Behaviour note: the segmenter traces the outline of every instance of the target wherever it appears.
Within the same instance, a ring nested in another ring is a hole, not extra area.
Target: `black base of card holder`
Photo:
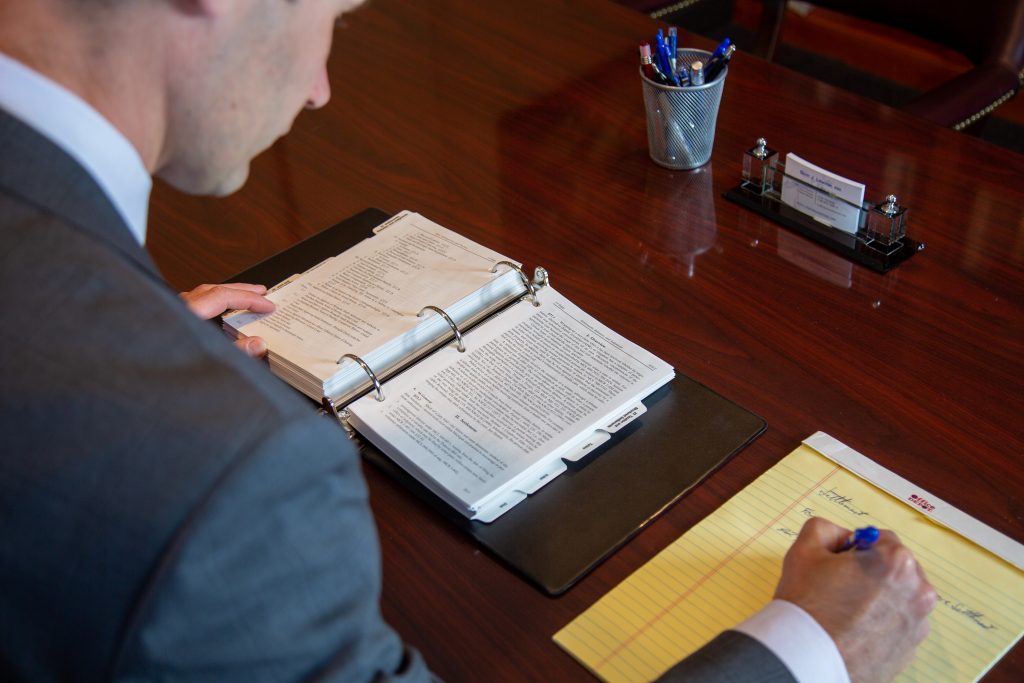
[[[867,267],[877,272],[884,273],[898,265],[924,248],[920,243],[905,237],[891,252],[884,252],[866,245],[851,234],[824,224],[770,196],[757,194],[746,190],[741,185],[724,192],[724,197],[820,244],[852,261]]]
[[[688,377],[679,376],[644,400],[647,412],[612,436],[611,440],[581,461],[569,464],[569,469],[490,524],[467,520],[366,441],[357,438],[363,456],[399,481],[455,525],[548,594],[561,594],[766,429],[765,421]],[[391,215],[377,209],[368,209],[229,279],[270,285],[309,268],[359,242]]]

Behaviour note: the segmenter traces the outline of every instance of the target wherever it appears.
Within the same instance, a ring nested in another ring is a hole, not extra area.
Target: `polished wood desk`
[[[563,596],[553,600],[526,583],[382,474],[366,468],[383,546],[385,616],[424,655],[438,674],[451,681],[589,680],[589,674],[550,640],[556,630],[813,433],[821,429],[1019,541],[1024,541],[1024,398],[1024,274],[1024,158],[867,101],[739,53],[730,67],[711,164],[695,173],[669,172],[648,159],[635,46],[656,31],[655,22],[605,0],[488,2],[375,0],[347,18],[329,64],[335,95],[326,109],[301,115],[292,133],[255,162],[248,187],[226,200],[191,199],[158,186],[151,213],[150,248],[170,282],[180,289],[224,278],[365,207],[414,210],[526,263],[550,268],[554,285],[583,307],[692,377],[768,419],[769,431]],[[868,185],[869,200],[894,192],[910,209],[910,235],[928,247],[886,276],[856,266],[720,197],[738,181],[742,154],[758,137]],[[1024,668],[1024,646],[1017,645],[985,680],[1018,681]],[[708,45],[684,32],[685,42]]]

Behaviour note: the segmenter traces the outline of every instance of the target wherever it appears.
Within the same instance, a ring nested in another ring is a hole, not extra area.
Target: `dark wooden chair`
[[[902,105],[902,109],[956,130],[974,128],[999,106],[1013,98],[1024,82],[1024,0],[973,0],[969,2],[947,3],[934,0],[815,0],[814,5],[877,23],[897,28],[958,52],[969,60],[974,67]],[[761,0],[764,9],[752,53],[772,61],[786,17],[786,0]],[[621,4],[656,17],[670,20],[680,11],[692,12],[699,6],[730,4],[727,0],[694,0],[679,2],[664,0],[615,0]]]
[[[905,110],[948,127],[961,130],[980,122],[999,106],[1012,98],[1024,83],[1024,0],[973,0],[969,2],[946,3],[933,0],[815,0],[814,5],[878,23],[894,27],[954,50],[963,55],[973,64],[973,68],[924,93],[901,107]],[[786,0],[762,0],[764,7],[760,28],[753,52],[769,60],[773,58],[786,14]]]

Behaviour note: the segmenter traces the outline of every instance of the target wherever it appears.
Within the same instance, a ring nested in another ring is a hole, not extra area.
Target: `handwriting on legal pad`
[[[916,556],[940,597],[931,619],[931,631],[912,664],[896,679],[900,681],[957,682],[977,680],[1024,634],[1024,571],[949,529],[930,520],[923,513],[835,463],[805,443],[790,454],[616,587],[554,636],[555,641],[599,677],[610,682],[652,680],[725,629],[734,626],[770,601],[781,571],[781,560],[807,517],[820,516],[852,529],[869,525],[895,530]],[[828,440],[842,450],[842,444],[820,433],[814,438]]]

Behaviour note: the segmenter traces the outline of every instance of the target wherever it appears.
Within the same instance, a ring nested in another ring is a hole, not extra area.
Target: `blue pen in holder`
[[[702,166],[709,161],[713,146],[718,109],[728,70],[727,65],[714,79],[701,85],[672,86],[652,81],[640,72],[645,106],[650,158],[656,163],[670,169],[688,170]],[[677,50],[677,65],[689,68],[696,62],[707,63],[711,53],[699,49],[681,48]]]

